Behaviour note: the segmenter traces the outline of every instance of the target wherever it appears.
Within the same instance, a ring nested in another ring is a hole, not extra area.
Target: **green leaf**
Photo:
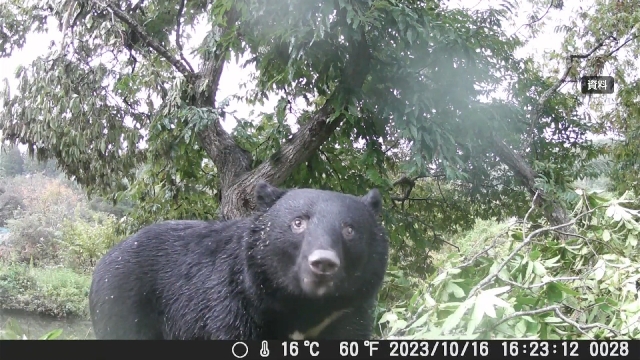
[[[62,334],[63,330],[61,329],[55,329],[42,336],[39,340],[52,340],[57,338]]]
[[[537,261],[533,261],[533,272],[538,276],[544,276],[547,272],[543,264]]]
[[[556,283],[548,283],[546,287],[547,300],[552,303],[556,303],[561,302],[563,298],[563,294],[562,290],[558,287]]]
[[[447,292],[452,293],[453,293],[455,297],[460,298],[464,297],[466,295],[465,294],[464,290],[454,283],[450,281],[450,282],[447,283]]]
[[[469,308],[473,303],[468,300],[461,304],[454,312],[454,313],[447,317],[444,322],[441,329],[442,333],[446,334],[459,324],[464,314]]]
[[[526,320],[520,320],[516,325],[514,331],[515,329],[515,333],[516,337],[520,338],[524,337],[525,334],[527,329],[527,325],[525,321]]]

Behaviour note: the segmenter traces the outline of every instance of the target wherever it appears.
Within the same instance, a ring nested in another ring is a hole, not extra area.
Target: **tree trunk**
[[[260,179],[276,186],[280,184],[301,164],[319,149],[321,145],[327,141],[345,118],[341,115],[329,122],[330,115],[342,109],[334,109],[329,98],[322,107],[317,109],[307,122],[303,124],[290,140],[283,144],[278,153],[271,156],[269,160],[255,168],[251,167],[252,160],[250,153],[240,147],[222,127],[219,120],[215,119],[211,125],[199,134],[200,143],[214,163],[220,175],[219,191],[221,192],[220,217],[226,220],[246,216],[255,208],[253,196],[254,187]],[[194,81],[194,89],[205,89],[195,95],[195,105],[201,107],[215,107],[215,97],[224,64],[224,59],[228,49],[222,48],[216,50],[203,59],[203,64]],[[342,72],[342,82],[336,91],[361,88],[368,74],[371,57],[365,35],[363,30],[361,38],[352,48],[352,52],[349,56],[349,61]]]

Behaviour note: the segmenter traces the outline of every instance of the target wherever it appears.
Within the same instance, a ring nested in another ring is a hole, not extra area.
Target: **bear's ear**
[[[286,191],[273,186],[268,183],[264,181],[259,181],[256,186],[254,192],[258,210],[267,210],[277,202],[286,192]]]
[[[374,213],[377,217],[381,213],[382,207],[382,200],[380,192],[376,188],[372,189],[365,195],[360,198],[362,202],[370,208]]]

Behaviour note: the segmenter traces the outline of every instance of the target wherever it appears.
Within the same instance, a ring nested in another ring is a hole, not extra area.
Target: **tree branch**
[[[114,16],[127,25],[150,47],[154,50],[161,56],[171,63],[174,68],[187,78],[194,78],[195,74],[180,60],[174,56],[165,48],[148,34],[143,27],[139,24],[125,12],[117,8],[113,2],[108,2],[104,3],[98,0],[89,0],[94,4],[108,9]]]
[[[344,119],[344,115],[340,115],[329,123],[329,119],[332,114],[343,109],[335,109],[329,98],[294,135],[290,141],[282,145],[281,149],[268,160],[240,177],[227,194],[223,194],[223,203],[227,208],[222,212],[235,216],[240,216],[245,214],[238,213],[239,209],[253,209],[253,200],[251,194],[255,185],[260,179],[276,185],[283,182],[293,171],[297,167],[305,161],[314,153],[331,137]],[[348,88],[353,89],[360,89],[369,73],[369,67],[371,60],[369,48],[364,31],[362,31],[360,40],[353,45],[353,51],[350,55],[346,66],[341,77],[342,85],[337,87],[338,91]],[[252,204],[245,204],[248,200]],[[334,92],[333,97],[338,93]]]
[[[585,59],[591,56],[599,49],[604,46],[606,41],[613,38],[612,36],[607,36],[593,47],[591,50],[583,54],[575,54],[569,55],[566,59],[566,67],[564,72],[560,78],[548,89],[545,91],[539,99],[533,111],[530,129],[530,134],[529,139],[525,141],[522,147],[524,149],[528,148],[534,140],[534,128],[542,116],[544,105],[547,100],[566,82],[568,77],[575,65],[574,59]]]
[[[483,255],[488,253],[492,249],[496,247],[497,245],[501,245],[504,241],[503,236],[507,234],[511,231],[511,225],[505,230],[500,233],[493,239],[492,243],[476,254],[472,256],[469,260],[460,265],[455,267],[455,269],[461,269],[473,265],[478,258]]]
[[[538,175],[522,156],[512,149],[495,133],[492,136],[492,142],[494,143],[496,154],[500,159],[514,174],[523,184],[534,198],[533,203],[542,208],[548,221],[552,225],[557,225],[567,223],[569,218],[564,207],[560,205],[557,201],[550,197],[536,185],[536,179]],[[537,199],[533,196],[539,192]]]
[[[510,36],[513,36],[519,32],[521,28],[526,26],[530,26],[538,22],[544,18],[549,12],[552,7],[553,7],[554,3],[554,1],[552,0],[549,5],[545,12],[538,18],[528,23],[523,24]]]
[[[520,252],[520,250],[529,245],[534,238],[539,234],[546,231],[551,231],[573,225],[582,217],[593,212],[603,206],[598,206],[577,216],[567,223],[554,226],[541,228],[534,231],[529,234],[520,245],[515,248],[500,264],[496,269],[476,285],[469,293],[468,297],[472,297],[480,290],[493,281],[493,279],[497,277],[502,269]]]
[[[184,0],[180,2],[176,33],[176,44],[183,59],[182,61],[174,56],[166,49],[151,37],[137,22],[124,12],[120,10],[112,3],[103,4],[98,0],[90,0],[95,4],[103,6],[109,10],[121,21],[133,29],[145,43],[172,64],[178,71],[184,75],[195,94],[188,100],[190,104],[198,107],[213,109],[221,75],[224,68],[224,60],[229,48],[228,44],[221,42],[217,43],[214,49],[206,49],[201,67],[198,73],[194,73],[191,67],[182,54],[182,46],[180,41],[181,15],[183,11]],[[225,194],[236,178],[251,169],[251,157],[249,153],[237,145],[229,133],[225,131],[218,119],[213,119],[212,123],[198,134],[201,145],[216,166],[220,175],[220,191]],[[237,20],[237,15],[233,7],[227,14],[226,26],[214,28],[208,36],[215,36],[231,29]],[[214,35],[213,31],[219,33]],[[216,36],[217,39],[223,36]]]
[[[523,237],[526,237],[526,230],[527,222],[528,218],[533,211],[535,207],[536,202],[538,201],[538,197],[541,196],[540,191],[536,191],[534,197],[533,195],[531,206],[529,210],[527,212],[523,220],[522,230],[523,234]]]
[[[500,325],[508,321],[518,317],[526,316],[537,315],[548,312],[554,312],[556,316],[575,328],[584,335],[591,338],[587,333],[586,335],[586,330],[594,328],[600,328],[605,329],[609,331],[616,336],[619,336],[619,332],[614,329],[610,327],[600,323],[587,324],[580,324],[570,319],[565,315],[561,312],[559,304],[550,306],[534,310],[527,311],[523,311],[515,312],[495,323],[489,330],[492,330],[496,328]]]
[[[183,51],[183,47],[181,41],[181,20],[183,13],[185,5],[186,0],[181,0],[179,4],[178,12],[176,18],[176,46],[179,52],[180,58],[189,69],[192,73],[195,72],[192,67],[188,60],[184,56]]]
[[[616,47],[608,53],[607,52],[607,56],[611,56],[612,55],[630,42],[640,37],[640,33],[633,35],[633,33],[638,31],[640,24],[636,24],[632,29],[627,36],[627,39],[623,41],[620,45]]]

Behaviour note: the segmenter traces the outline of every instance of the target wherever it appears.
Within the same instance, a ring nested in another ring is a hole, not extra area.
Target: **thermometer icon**
[[[267,357],[269,354],[268,346],[268,342],[266,341],[262,341],[262,346],[260,351],[260,355],[263,357]]]

